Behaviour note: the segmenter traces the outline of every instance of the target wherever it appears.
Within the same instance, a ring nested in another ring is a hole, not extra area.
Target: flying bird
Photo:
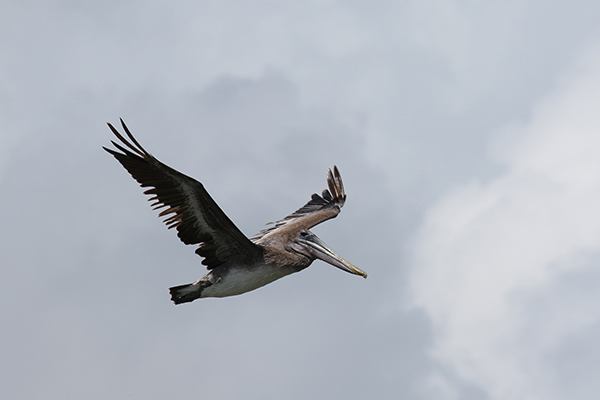
[[[122,144],[110,141],[119,151],[103,147],[108,152],[113,155],[142,187],[149,187],[144,193],[151,196],[153,209],[166,208],[158,215],[167,217],[164,221],[169,228],[176,228],[178,237],[186,245],[199,244],[194,252],[203,258],[202,263],[208,268],[208,273],[195,282],[170,288],[171,300],[176,304],[191,302],[199,298],[234,296],[256,289],[285,276],[305,269],[317,258],[350,273],[367,277],[366,273],[357,268],[338,255],[309,229],[322,222],[337,216],[345,202],[346,196],[340,174],[336,166],[327,172],[328,189],[323,190],[322,195],[313,194],[310,201],[299,209],[251,238],[246,237],[227,216],[210,196],[200,182],[179,172],[156,159],[139,144],[121,118],[121,124],[129,141],[109,123],[109,127]]]

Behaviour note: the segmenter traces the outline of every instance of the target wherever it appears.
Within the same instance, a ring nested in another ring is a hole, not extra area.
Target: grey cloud
[[[485,187],[509,171],[507,160],[490,154],[490,141],[503,142],[507,125],[526,126],[543,100],[570,74],[578,75],[577,58],[598,41],[598,6],[591,2],[509,2],[495,5],[460,2],[348,2],[341,4],[283,3],[278,7],[250,7],[235,1],[180,4],[161,2],[5,2],[0,4],[0,234],[2,319],[0,393],[5,397],[84,398],[201,396],[208,398],[441,398],[484,399],[492,396],[492,386],[462,374],[453,362],[445,363],[431,352],[440,339],[432,314],[425,309],[409,309],[410,277],[418,266],[413,257],[426,214],[447,197],[474,181]],[[104,122],[116,123],[122,116],[143,145],[161,160],[202,181],[223,209],[249,236],[303,204],[311,193],[324,189],[326,168],[339,165],[349,197],[341,216],[317,228],[319,236],[349,260],[370,273],[366,282],[317,262],[306,271],[240,297],[178,307],[169,303],[166,287],[200,277],[199,258],[162,225],[131,178],[100,147],[109,143],[110,134]],[[533,354],[531,363],[558,377],[548,390],[556,398],[591,394],[594,388],[584,370],[597,368],[593,324],[560,338],[558,345]],[[572,310],[581,310],[586,295],[568,297],[569,287],[544,287],[518,304],[527,317],[553,310],[544,300],[559,293]]]

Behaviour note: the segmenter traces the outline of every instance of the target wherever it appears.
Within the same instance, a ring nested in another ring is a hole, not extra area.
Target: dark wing
[[[335,217],[339,214],[346,200],[346,196],[343,185],[342,179],[337,166],[333,167],[333,174],[330,168],[327,173],[327,181],[329,189],[323,190],[322,195],[313,194],[310,201],[302,207],[293,213],[287,216],[283,219],[273,223],[273,226],[263,230],[252,238],[252,241],[256,243],[268,240],[269,236],[273,234],[283,235],[288,233],[294,235],[303,230],[308,229],[322,222]]]
[[[195,252],[205,258],[202,262],[209,269],[215,268],[227,261],[250,262],[261,254],[260,249],[245,236],[226,215],[211,197],[200,182],[179,172],[160,162],[144,149],[132,135],[122,120],[120,121],[130,141],[126,140],[110,123],[108,126],[125,147],[112,141],[113,145],[123,153],[102,147],[116,158],[142,187],[151,187],[143,193],[154,196],[148,200],[154,201],[151,206],[155,209],[166,207],[158,216],[169,216],[164,221],[169,229],[175,227],[182,242],[186,244],[201,244]]]

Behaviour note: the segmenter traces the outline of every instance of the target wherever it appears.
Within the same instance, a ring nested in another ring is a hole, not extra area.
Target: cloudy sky
[[[390,1],[5,1],[0,2],[0,393],[2,398],[85,399],[129,398],[302,399],[514,400],[597,399],[600,388],[600,3],[588,0],[479,2],[446,0]],[[324,190],[326,168],[339,165],[349,198],[340,217],[313,230],[336,251],[369,274],[367,281],[318,261],[306,270],[244,295],[174,306],[166,288],[194,281],[205,273],[199,258],[159,221],[134,181],[102,148],[112,138],[105,122],[117,123],[121,116],[144,146],[162,161],[202,181],[227,214],[249,236],[304,204],[312,193]]]

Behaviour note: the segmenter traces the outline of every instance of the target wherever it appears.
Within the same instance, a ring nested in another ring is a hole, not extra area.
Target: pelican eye
[[[308,232],[304,231],[302,231],[301,230],[300,235],[304,237],[308,236]]]

